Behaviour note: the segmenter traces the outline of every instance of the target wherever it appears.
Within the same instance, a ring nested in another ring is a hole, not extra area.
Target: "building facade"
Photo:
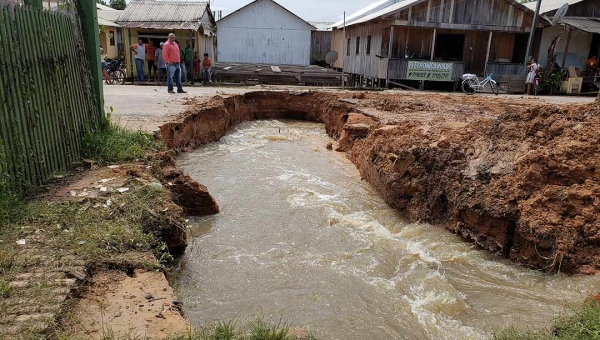
[[[219,34],[219,42],[218,61],[223,62],[250,63],[280,65],[309,65],[311,60],[311,32],[317,29],[272,0],[257,0],[224,17],[217,22]]]

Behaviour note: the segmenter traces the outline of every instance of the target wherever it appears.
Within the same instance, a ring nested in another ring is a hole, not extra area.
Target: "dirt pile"
[[[413,220],[439,224],[493,252],[525,265],[550,271],[567,271],[573,273],[593,273],[600,268],[600,225],[596,218],[600,214],[599,102],[569,109],[520,99],[439,95],[347,94],[259,92],[227,98],[216,97],[207,104],[194,105],[176,121],[162,126],[161,131],[169,147],[192,148],[201,144],[216,141],[237,124],[246,120],[276,118],[299,118],[325,123],[328,134],[339,141],[338,150],[346,152],[359,169],[364,179],[373,185],[390,205],[404,212]]]

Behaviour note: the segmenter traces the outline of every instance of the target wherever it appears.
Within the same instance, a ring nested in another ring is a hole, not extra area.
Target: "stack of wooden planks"
[[[293,85],[332,86],[341,86],[343,74],[335,70],[313,65],[309,66],[249,64],[241,63],[215,63],[212,69],[215,81],[220,82],[237,82],[249,84]]]

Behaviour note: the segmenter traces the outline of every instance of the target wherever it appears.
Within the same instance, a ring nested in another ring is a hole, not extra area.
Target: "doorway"
[[[454,61],[463,61],[463,49],[465,41],[465,34],[439,34],[436,36],[435,53],[435,60]]]

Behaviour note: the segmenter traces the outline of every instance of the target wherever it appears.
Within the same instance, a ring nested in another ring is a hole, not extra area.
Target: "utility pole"
[[[81,25],[83,36],[83,41],[85,48],[87,58],[89,62],[90,72],[92,77],[91,82],[92,87],[95,98],[94,98],[98,112],[101,117],[104,117],[104,100],[102,82],[102,72],[100,64],[100,53],[99,48],[100,44],[99,37],[99,32],[96,3],[94,1],[84,0],[80,0],[76,2],[77,11],[81,20]]]
[[[538,0],[535,13],[534,16],[530,34],[528,41],[528,43],[526,53],[524,64],[526,67],[530,56],[533,40],[536,28],[540,10],[542,0]]]
[[[344,67],[345,69],[345,61],[344,61],[348,47],[347,45],[346,30],[346,13],[344,10],[343,24],[344,44],[344,49],[341,54],[342,56],[342,87],[345,87],[346,80],[345,79],[346,77]]]

